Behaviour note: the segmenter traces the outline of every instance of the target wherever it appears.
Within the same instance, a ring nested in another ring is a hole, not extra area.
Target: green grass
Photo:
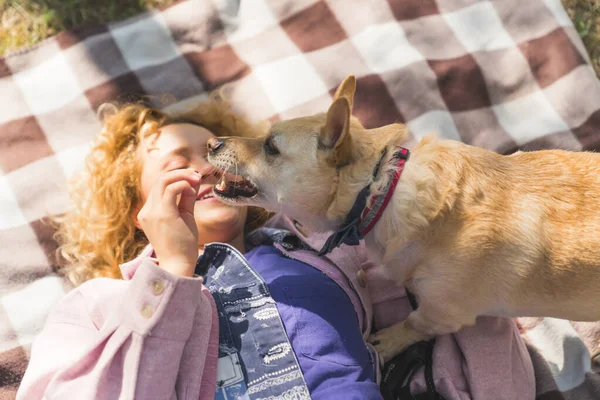
[[[598,76],[600,76],[600,0],[561,0],[564,6],[583,40],[592,62]]]
[[[33,45],[57,33],[77,27],[99,23],[118,21],[141,13],[149,9],[165,6],[174,3],[176,0],[0,0],[0,56],[4,55],[20,48]]]
[[[35,44],[59,32],[73,28],[90,24],[111,22],[121,20],[153,8],[167,6],[177,0],[0,0],[0,57],[17,49]],[[561,0],[567,10],[586,46],[597,74],[600,75],[600,0]]]

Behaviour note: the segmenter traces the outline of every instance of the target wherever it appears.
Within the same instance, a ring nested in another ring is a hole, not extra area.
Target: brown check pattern
[[[600,87],[582,43],[558,0],[377,0],[348,2],[343,0],[256,0],[252,2],[187,0],[161,11],[150,12],[125,21],[60,34],[32,48],[28,48],[0,60],[0,234],[0,398],[12,398],[26,366],[29,348],[53,304],[70,288],[56,273],[52,230],[44,221],[46,216],[63,212],[68,205],[65,182],[79,166],[100,126],[95,113],[100,104],[128,94],[149,94],[159,107],[164,94],[172,95],[174,108],[207,98],[208,91],[228,83],[228,91],[237,109],[255,119],[282,119],[325,110],[337,85],[348,73],[358,76],[356,114],[368,128],[401,120],[417,138],[435,130],[443,136],[505,153],[546,148],[598,150],[600,145]],[[589,355],[599,350],[600,329],[577,330],[574,324],[543,320],[522,326],[529,341],[538,376],[538,399],[590,399],[600,397],[600,377],[593,373]],[[561,362],[553,349],[564,348],[563,358],[576,362]],[[556,347],[543,346],[553,331]]]

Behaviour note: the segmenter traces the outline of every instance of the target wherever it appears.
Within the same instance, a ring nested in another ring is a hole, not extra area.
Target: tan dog
[[[455,332],[464,326],[473,325],[478,316],[547,316],[573,320],[600,320],[600,155],[588,152],[546,151],[518,153],[508,156],[456,142],[427,137],[414,147],[389,202],[379,221],[365,238],[371,258],[383,265],[391,278],[410,289],[417,297],[420,306],[405,321],[375,334],[370,338],[385,361],[412,343],[438,335]],[[399,123],[367,131],[351,114],[356,83],[352,75],[341,84],[327,113],[275,123],[266,137],[254,139],[228,138],[209,142],[209,160],[221,169],[236,173],[244,178],[243,183],[222,183],[214,190],[222,199],[233,204],[259,205],[271,210],[283,212],[315,230],[336,230],[343,224],[362,188],[369,185],[372,193],[384,186],[390,175],[387,164],[395,147],[407,138],[406,128]],[[383,166],[375,178],[371,175],[385,150]]]

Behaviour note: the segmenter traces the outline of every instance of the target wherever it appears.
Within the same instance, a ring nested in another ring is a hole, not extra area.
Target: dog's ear
[[[348,101],[350,110],[352,112],[354,95],[356,90],[356,79],[354,75],[348,75],[344,80],[338,87],[335,93],[334,97],[334,101],[344,96]]]
[[[323,128],[320,135],[320,144],[327,149],[337,149],[349,135],[350,123],[350,106],[346,97],[340,97],[333,102],[327,113],[326,125]]]

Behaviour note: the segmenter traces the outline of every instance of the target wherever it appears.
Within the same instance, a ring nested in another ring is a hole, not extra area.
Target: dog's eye
[[[264,144],[264,146],[265,152],[270,155],[276,155],[280,154],[279,150],[278,150],[273,141],[272,137],[268,137]]]

